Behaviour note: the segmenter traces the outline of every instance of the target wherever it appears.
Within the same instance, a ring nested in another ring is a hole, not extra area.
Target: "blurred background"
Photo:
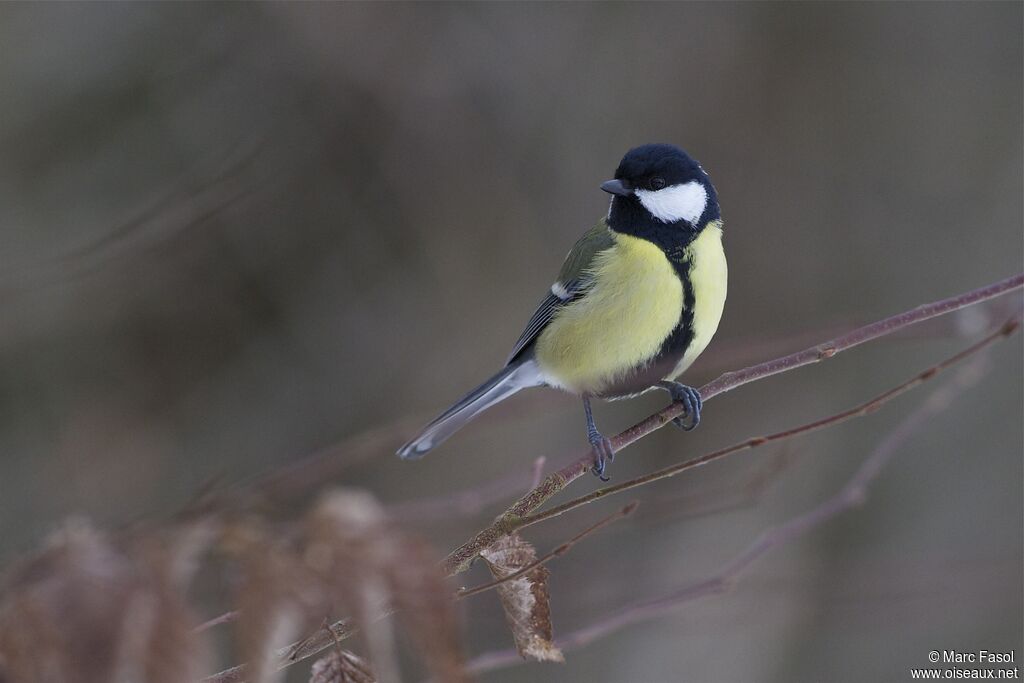
[[[605,211],[608,198],[598,189],[630,146],[655,141],[676,142],[702,161],[721,195],[731,276],[729,300],[717,338],[686,379],[691,383],[806,346],[863,323],[1000,279],[1022,270],[1022,3],[811,4],[91,4],[0,5],[0,567],[32,548],[65,516],[80,513],[111,527],[173,514],[206,489],[256,481],[286,511],[300,509],[333,484],[369,488],[443,553],[458,544],[528,486],[535,457],[557,466],[586,446],[579,400],[551,391],[528,391],[487,414],[420,463],[399,462],[393,451],[427,419],[498,368],[575,238]],[[567,664],[511,668],[481,677],[489,681],[903,681],[933,648],[1009,650],[1022,642],[1022,353],[1018,336],[990,350],[983,378],[903,447],[859,508],[764,557],[727,595],[713,596],[568,653]],[[763,530],[797,516],[837,492],[871,450],[947,378],[943,377],[869,417],[774,448],[761,449],[572,513],[525,533],[543,551],[635,497],[640,511],[553,562],[551,588],[555,635],[583,627],[633,600],[654,597],[717,572]],[[966,345],[1021,307],[1016,295],[711,401],[696,433],[662,430],[629,450],[610,470],[617,481],[742,439],[798,424],[863,401]],[[498,600],[487,594],[460,605],[470,655],[511,646]],[[597,406],[598,425],[611,434],[664,405],[663,395]],[[478,567],[460,585],[485,579]]]

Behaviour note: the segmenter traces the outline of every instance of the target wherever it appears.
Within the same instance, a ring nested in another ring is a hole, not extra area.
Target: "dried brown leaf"
[[[565,661],[562,652],[554,645],[547,580],[549,573],[546,567],[540,565],[521,576],[501,584],[496,588],[512,632],[516,648],[524,659],[539,661]],[[513,574],[536,561],[537,557],[534,547],[516,534],[503,537],[481,553],[495,579],[502,579]]]
[[[330,653],[316,661],[311,668],[310,683],[376,683],[376,679],[369,665],[365,660],[346,650],[332,649]]]
[[[400,610],[400,617],[422,656],[437,679],[446,683],[466,680],[450,592],[438,567],[437,559],[424,544],[404,533],[388,519],[383,509],[372,496],[363,492],[340,490],[327,495],[310,516],[306,561],[332,589],[336,604],[345,607],[365,633],[368,651],[380,681],[398,680],[398,670],[394,655],[394,638],[389,621],[381,618],[393,605]]]
[[[276,538],[256,520],[249,519],[234,524],[230,529],[229,545],[239,562],[242,575],[236,591],[236,606],[242,616],[237,625],[236,634],[239,649],[247,663],[246,678],[254,683],[267,683],[280,677],[276,656],[277,651],[295,639],[309,621],[308,612],[319,600],[316,584],[312,581],[293,546],[287,539]]]
[[[205,652],[193,630],[195,622],[185,603],[180,586],[172,578],[173,552],[141,558],[125,551],[104,534],[79,521],[66,526],[49,540],[48,547],[13,571],[5,585],[0,600],[0,659],[5,669],[3,677],[19,683],[47,683],[72,680],[84,683],[141,680],[166,683],[197,679],[204,671]]]
[[[328,588],[335,610],[344,610],[362,630],[361,638],[365,642],[370,658],[383,681],[398,681],[399,675],[393,630],[391,620],[379,618],[387,611],[391,601],[391,585],[387,569],[399,560],[400,550],[396,532],[388,522],[383,509],[373,496],[363,491],[339,490],[326,495],[310,514],[306,561]]]
[[[395,603],[399,608],[399,617],[438,680],[448,683],[468,681],[458,635],[458,630],[451,588],[439,568],[439,560],[426,544],[415,539],[407,538],[403,542],[400,562],[390,568]]]

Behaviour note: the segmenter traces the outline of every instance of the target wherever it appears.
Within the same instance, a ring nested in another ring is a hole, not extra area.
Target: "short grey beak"
[[[600,187],[604,191],[613,194],[623,196],[628,196],[633,194],[633,189],[627,181],[616,179],[603,182]]]

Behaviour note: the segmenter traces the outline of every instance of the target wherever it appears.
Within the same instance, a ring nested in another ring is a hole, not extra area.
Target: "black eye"
[[[656,191],[665,188],[667,183],[664,178],[655,176],[649,181],[649,185],[652,190]]]

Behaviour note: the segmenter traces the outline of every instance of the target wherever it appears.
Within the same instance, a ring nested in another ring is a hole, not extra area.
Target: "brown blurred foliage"
[[[729,300],[719,334],[686,381],[793,350],[841,329],[1019,272],[1024,251],[1021,3],[619,3],[1,4],[0,22],[0,566],[16,566],[66,515],[80,513],[115,531],[139,518],[166,519],[206,488],[227,489],[325,448],[335,465],[323,479],[280,479],[280,498],[265,490],[263,520],[303,519],[319,489],[338,484],[369,490],[386,505],[416,499],[447,511],[452,493],[467,492],[465,514],[407,516],[427,542],[443,551],[464,539],[526,486],[534,457],[555,461],[583,445],[583,418],[576,400],[547,391],[527,392],[488,414],[421,463],[397,463],[392,451],[423,421],[497,368],[573,240],[607,207],[598,187],[632,144],[668,140],[688,149],[708,169],[721,195],[731,276]],[[1022,344],[1016,339],[992,352],[997,371],[954,416],[912,442],[864,507],[765,562],[738,590],[576,652],[564,666],[533,666],[537,681],[674,680],[678,670],[699,681],[885,680],[921,664],[930,649],[1009,649],[1022,641]],[[744,457],[651,487],[638,518],[583,545],[553,568],[549,583],[557,629],[579,627],[638,594],[654,595],[713,571],[764,529],[807,509],[835,488],[917,399],[910,397],[870,419],[811,437],[750,504],[699,517],[674,513],[673,503],[741,489],[761,465]],[[625,479],[679,458],[842,408],[937,360],[1003,316],[987,306],[956,316],[939,333],[879,343],[817,368],[789,374],[712,403],[694,434],[658,433],[631,450],[612,474]],[[507,628],[497,599],[461,602],[470,654],[508,642]],[[613,432],[664,404],[653,396],[597,407],[598,424]],[[145,595],[162,595],[144,560],[105,549]],[[578,520],[538,527],[528,540],[547,548],[581,525]],[[200,574],[195,591],[225,600],[219,584]],[[508,494],[471,495],[500,479]],[[515,670],[486,680],[518,680]]]
[[[338,490],[330,492],[310,512],[305,525],[274,524],[251,514],[193,513],[187,523],[143,526],[116,539],[83,522],[72,522],[49,539],[44,550],[13,567],[0,588],[0,680],[21,683],[109,682],[148,681],[155,683],[197,681],[215,673],[209,653],[212,630],[221,624],[199,623],[193,603],[192,580],[200,568],[219,575],[233,593],[232,612],[218,620],[231,625],[237,643],[231,655],[244,666],[224,675],[225,679],[264,683],[283,680],[282,666],[308,656],[306,643],[320,636],[319,623],[338,648],[312,671],[313,677],[343,681],[372,675],[362,658],[340,650],[341,641],[353,634],[382,674],[380,680],[401,681],[389,614],[398,612],[429,671],[444,683],[466,681],[451,592],[439,571],[437,559],[417,540],[395,527],[372,496],[362,491]],[[338,632],[328,624],[344,621]]]
[[[118,546],[106,535],[81,521],[71,523],[50,538],[46,549],[14,570],[0,593],[0,679],[14,683],[103,683],[139,680],[162,683],[196,680],[207,673],[208,662],[202,641],[194,631],[193,613],[182,594],[190,577],[175,576],[175,567],[191,549],[178,546],[174,553],[153,543],[141,543],[132,552]]]

